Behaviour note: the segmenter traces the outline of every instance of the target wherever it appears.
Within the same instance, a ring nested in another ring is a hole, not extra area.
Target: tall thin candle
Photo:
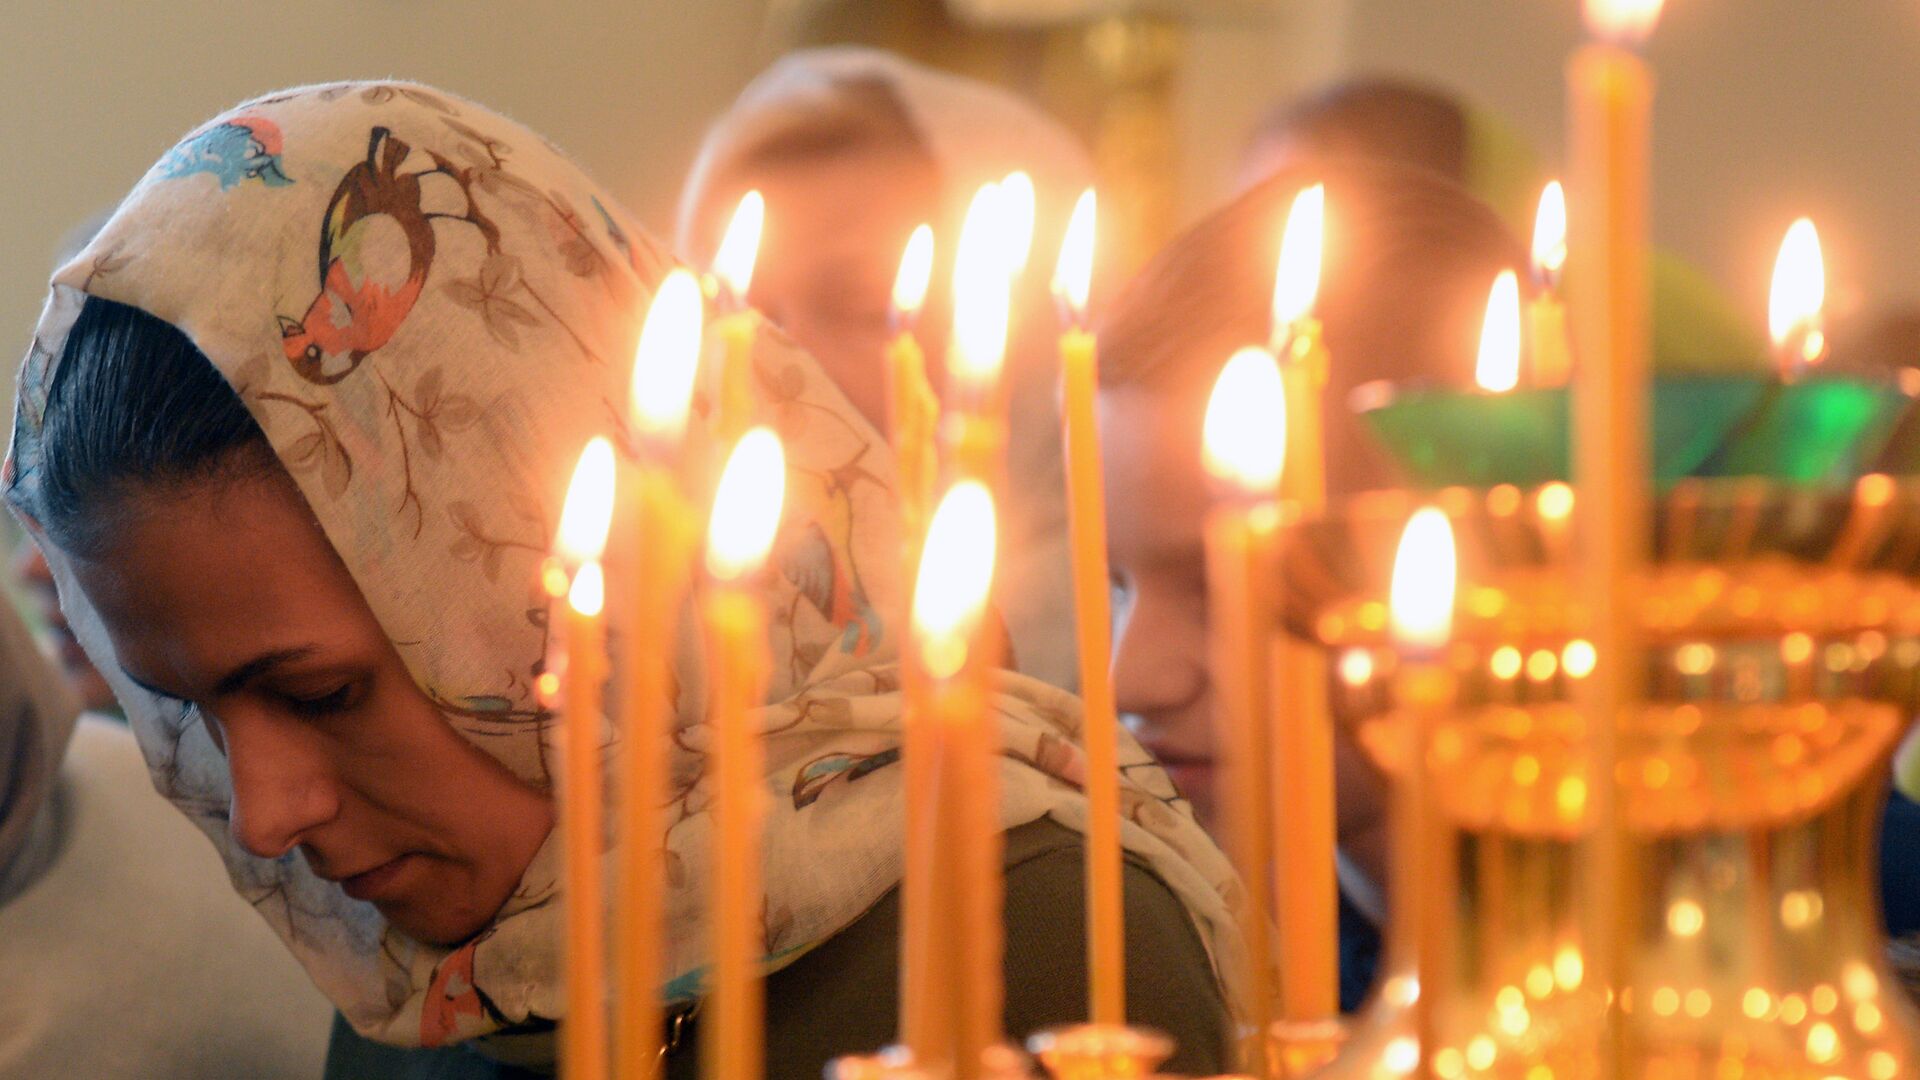
[[[1274,690],[1268,665],[1273,593],[1270,582],[1281,520],[1277,496],[1287,444],[1285,398],[1281,374],[1272,354],[1256,346],[1237,351],[1224,367],[1210,398],[1204,426],[1204,459],[1221,495],[1205,526],[1216,761],[1221,762],[1221,790],[1227,852],[1246,886],[1247,901],[1241,911],[1241,929],[1251,960],[1249,996],[1251,1036],[1241,1047],[1241,1070],[1261,1079],[1272,1075],[1266,1040],[1274,1018],[1275,980],[1270,882],[1275,831],[1269,762],[1273,759]]]
[[[1650,290],[1647,275],[1651,73],[1632,48],[1652,32],[1662,0],[1586,0],[1587,23],[1600,39],[1576,51],[1568,69],[1571,149],[1569,296],[1578,364],[1574,380],[1574,469],[1581,511],[1577,523],[1581,597],[1592,620],[1588,636],[1597,652],[1594,671],[1582,684],[1589,733],[1586,767],[1593,828],[1586,862],[1592,874],[1585,953],[1589,981],[1610,989],[1621,986],[1621,945],[1614,930],[1622,901],[1623,848],[1615,780],[1617,730],[1642,695],[1643,651],[1634,600],[1640,591],[1649,521],[1649,484],[1646,439],[1650,391]],[[1609,1011],[1610,1036],[1601,1048],[1603,1074],[1618,1069],[1618,1012]]]
[[[1557,179],[1544,186],[1538,205],[1532,242],[1531,262],[1537,291],[1527,308],[1532,384],[1540,386],[1559,386],[1568,383],[1572,370],[1572,356],[1568,336],[1566,309],[1559,296],[1559,285],[1567,254],[1567,210],[1563,185]]]
[[[603,717],[603,683],[606,677],[604,601],[605,583],[600,560],[610,527],[614,493],[614,458],[610,442],[596,437],[584,449],[571,481],[556,538],[556,556],[573,574],[566,602],[567,655],[561,737],[559,789],[564,875],[565,974],[567,1015],[561,1029],[561,1066],[567,1080],[603,1080],[607,1075],[608,1057],[605,966],[604,821],[600,739]]]
[[[640,539],[635,579],[625,596],[631,616],[621,649],[621,730],[625,747],[613,931],[616,1002],[614,1033],[614,1075],[645,1080],[658,1070],[663,1036],[658,988],[664,976],[665,889],[660,847],[665,830],[673,699],[671,673],[676,622],[690,573],[698,525],[671,471],[682,435],[702,340],[703,304],[697,280],[684,269],[668,274],[655,294],[637,346],[631,389],[631,413],[640,461],[620,471],[620,506],[625,508],[623,525]]]
[[[1117,716],[1110,670],[1111,638],[1111,590],[1105,524],[1105,505],[1096,404],[1098,381],[1096,338],[1085,325],[1092,271],[1097,203],[1094,189],[1087,189],[1077,202],[1059,256],[1052,287],[1067,324],[1061,338],[1063,436],[1080,683],[1083,704],[1082,739],[1087,757],[1087,922],[1091,1021],[1102,1024],[1124,1025],[1126,984]]]
[[[753,312],[748,308],[748,295],[765,218],[765,201],[759,190],[750,190],[743,196],[713,258],[712,268],[725,310],[715,327],[723,346],[716,431],[727,443],[738,438],[753,421],[753,351],[756,329]]]
[[[1391,884],[1397,911],[1413,911],[1420,987],[1415,1009],[1421,1055],[1431,1070],[1438,1045],[1437,1013],[1450,992],[1455,939],[1456,857],[1428,772],[1427,754],[1434,728],[1453,696],[1453,678],[1441,656],[1450,637],[1457,589],[1457,557],[1451,524],[1440,510],[1427,506],[1410,517],[1396,554],[1390,586],[1391,627],[1403,661],[1395,680],[1396,702],[1405,717],[1400,733],[1404,765],[1394,813],[1401,819]]]
[[[763,740],[754,720],[763,702],[769,667],[766,611],[753,585],[778,527],[784,494],[785,464],[780,441],[768,428],[756,428],[740,437],[716,486],[706,561],[709,587],[701,605],[709,656],[709,721],[713,740],[708,765],[713,802],[714,872],[709,904],[713,977],[702,1062],[707,1080],[758,1080],[765,1074],[764,993],[760,966],[766,951],[762,918],[763,900],[760,835],[766,795]]]
[[[910,649],[901,658],[903,689],[903,767],[906,774],[899,1037],[918,1060],[938,1060],[952,1051],[934,1012],[934,999],[951,976],[930,966],[941,953],[934,946],[937,907],[944,899],[935,883],[938,864],[935,834],[934,742],[930,739],[925,680]],[[902,521],[902,580],[915,579],[939,463],[934,442],[938,420],[938,403],[926,376],[923,352],[913,329],[930,284],[935,240],[928,224],[916,227],[904,251],[893,289],[892,312],[896,333],[887,350],[890,426]],[[910,625],[911,597],[904,595],[895,625]]]
[[[988,701],[995,661],[986,606],[992,580],[997,533],[992,494],[977,480],[962,480],[952,487],[933,514],[914,595],[912,650],[929,683],[927,701],[935,750],[936,834],[940,849],[940,889],[953,895],[937,912],[945,921],[935,928],[934,946],[943,954],[932,966],[948,975],[938,1001],[948,1016],[937,1026],[951,1033],[950,1060],[931,1056],[916,1063],[923,1068],[969,1080],[981,1076],[986,1051],[1001,1040],[1004,891],[999,796],[999,731]]]
[[[1295,1026],[1321,1024],[1338,1018],[1338,901],[1332,719],[1326,654],[1318,646],[1283,633],[1273,646],[1279,688],[1272,750],[1279,779],[1274,785],[1274,856],[1281,870],[1273,876],[1279,952],[1283,958],[1275,1017]],[[1309,514],[1322,512],[1326,503],[1324,400],[1330,361],[1319,320],[1313,316],[1324,257],[1325,186],[1313,185],[1296,196],[1283,235],[1273,298],[1273,335],[1285,389],[1286,454],[1280,489],[1283,499]]]

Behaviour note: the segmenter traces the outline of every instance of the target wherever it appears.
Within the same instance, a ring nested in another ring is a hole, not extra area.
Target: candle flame
[[[1286,415],[1284,387],[1276,358],[1264,348],[1248,346],[1235,353],[1221,371],[1209,401],[1202,430],[1206,469],[1215,479],[1251,496],[1271,496],[1277,489],[1285,459]]]
[[[964,480],[954,484],[940,502],[928,526],[912,603],[912,621],[925,673],[935,678],[948,678],[966,663],[969,640],[985,609],[993,578],[997,540],[996,512],[990,492],[978,481]]]
[[[615,461],[611,444],[605,437],[595,437],[584,448],[570,482],[556,535],[555,551],[565,562],[576,565],[597,560],[603,553],[612,519],[615,484]]]
[[[1392,571],[1389,606],[1394,637],[1401,645],[1429,649],[1443,647],[1451,633],[1456,587],[1457,568],[1454,534],[1448,518],[1437,508],[1425,507],[1412,514],[1403,533]]]
[[[599,615],[603,609],[605,597],[604,571],[598,561],[588,561],[580,567],[568,592],[568,601],[571,607],[581,615],[591,617]]]
[[[1567,210],[1564,189],[1560,181],[1554,179],[1544,187],[1538,205],[1532,241],[1532,264],[1538,280],[1543,284],[1551,287],[1557,284],[1567,256]]]
[[[1518,384],[1521,354],[1520,303],[1517,276],[1513,270],[1505,270],[1496,276],[1490,292],[1483,325],[1476,368],[1476,380],[1482,389],[1495,393],[1509,392]]]
[[[785,490],[785,457],[781,442],[769,427],[754,427],[739,439],[727,460],[715,490],[708,537],[707,567],[712,576],[723,581],[735,580],[758,569],[767,556],[781,519]]]
[[[1642,42],[1650,35],[1660,16],[1664,0],[1585,0],[1585,16],[1589,31],[1597,36],[1619,44],[1636,44]]]
[[[1009,275],[1016,276],[1024,272],[1030,260],[1033,234],[1036,217],[1036,192],[1030,176],[1024,170],[1015,170],[1002,179],[999,185],[1003,201],[1005,253]]]
[[[765,215],[765,199],[756,188],[747,192],[740,201],[713,259],[712,271],[729,292],[734,301],[745,303],[757,257]]]
[[[925,301],[930,281],[934,256],[934,236],[930,225],[923,223],[915,228],[904,250],[892,290],[892,304],[896,316],[904,320],[910,320],[917,316]]]
[[[1085,320],[1090,292],[1094,247],[1097,203],[1094,189],[1089,187],[1079,196],[1063,239],[1052,283],[1053,293],[1076,323]]]
[[[1324,239],[1325,192],[1323,183],[1301,190],[1292,204],[1283,235],[1277,268],[1272,313],[1275,336],[1280,335],[1296,321],[1310,314],[1318,294]]]
[[[1791,352],[1790,362],[1816,362],[1824,351],[1825,342],[1821,322],[1826,287],[1824,265],[1819,237],[1812,221],[1803,217],[1792,223],[1783,240],[1773,273],[1769,309],[1769,322],[1772,339],[1777,349]]]
[[[645,436],[678,441],[684,428],[701,349],[704,315],[701,289],[692,272],[677,268],[663,279],[651,303],[637,344],[630,393],[634,425]]]
[[[971,203],[959,238],[954,269],[952,346],[949,365],[953,377],[983,391],[997,383],[1004,359],[1010,314],[1010,280],[1005,258],[1006,215],[1001,189],[997,184],[982,185]]]

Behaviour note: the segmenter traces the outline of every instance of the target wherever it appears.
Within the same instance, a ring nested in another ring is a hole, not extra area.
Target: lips
[[[339,883],[344,893],[355,900],[374,902],[392,892],[414,858],[412,855],[403,855],[357,874],[341,879]]]

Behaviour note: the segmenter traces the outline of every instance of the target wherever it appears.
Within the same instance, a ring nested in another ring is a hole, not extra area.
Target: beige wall
[[[1649,50],[1660,78],[1655,137],[1655,227],[1658,238],[1701,262],[1763,326],[1767,285],[1781,232],[1799,214],[1814,215],[1827,246],[1832,299],[1839,309],[1891,300],[1920,303],[1920,24],[1920,6],[1907,0],[1672,0]],[[1413,72],[1432,77],[1504,112],[1557,157],[1562,124],[1561,65],[1578,32],[1575,0],[1351,0],[1349,65],[1352,70]]]

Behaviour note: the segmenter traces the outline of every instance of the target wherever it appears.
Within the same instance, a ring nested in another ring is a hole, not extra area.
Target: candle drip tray
[[[1583,1078],[1611,1075],[1698,1080],[1920,1076],[1920,1020],[1886,963],[1874,863],[1888,758],[1920,703],[1920,483],[1872,476],[1842,487],[1799,487],[1755,480],[1679,480],[1650,507],[1646,570],[1632,597],[1644,643],[1639,694],[1611,735],[1612,775],[1600,775],[1592,722],[1580,703],[1598,665],[1572,552],[1577,502],[1567,485],[1369,494],[1283,528],[1278,570],[1286,631],[1329,649],[1335,715],[1394,784],[1399,819],[1386,975],[1344,1052],[1316,1077]],[[1408,515],[1431,501],[1449,515],[1458,541],[1460,584],[1452,640],[1433,662],[1447,672],[1445,700],[1406,700],[1407,662],[1392,645],[1386,601],[1395,552]],[[1597,877],[1600,810],[1617,810],[1615,877]]]

